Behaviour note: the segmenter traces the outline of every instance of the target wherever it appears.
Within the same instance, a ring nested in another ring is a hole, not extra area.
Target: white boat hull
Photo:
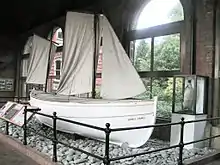
[[[55,111],[58,117],[91,125],[100,127],[105,128],[106,123],[110,123],[110,128],[116,128],[135,127],[142,126],[151,125],[155,124],[156,115],[157,97],[153,100],[148,101],[132,100],[118,100],[116,101],[80,98],[61,102],[54,100],[53,101],[38,97],[32,93],[30,97],[30,102],[31,106],[39,107],[42,113],[52,115]],[[152,134],[153,128],[149,128],[145,129],[134,130],[115,132],[111,132],[110,137],[110,143],[121,145],[124,143],[127,143],[129,147],[135,148],[140,147],[145,144]],[[64,132],[80,134],[80,135],[104,141],[105,139],[105,132],[77,125],[61,121],[57,121],[57,130]],[[37,114],[37,119],[41,122],[50,127],[52,127],[52,119],[38,115]]]

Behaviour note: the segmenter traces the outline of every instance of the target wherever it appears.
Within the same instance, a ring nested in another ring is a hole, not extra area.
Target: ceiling
[[[119,19],[116,17],[121,17],[120,15],[122,14],[121,10],[128,10],[131,12],[136,12],[144,4],[145,4],[151,0],[2,0],[0,7],[0,18],[1,22],[0,27],[0,35],[3,36],[9,36],[9,35],[13,36],[21,34],[36,27],[51,21],[65,15],[68,10],[81,10],[100,11],[104,11],[108,16],[112,15],[113,19]],[[179,0],[184,2],[188,0]],[[126,16],[129,12],[125,12]]]
[[[109,1],[113,4],[114,2],[121,1],[119,0],[8,0],[3,2],[2,2],[0,6],[0,18],[1,22],[0,27],[0,34],[3,35],[17,35],[25,32],[35,27],[43,24],[59,17],[63,15],[65,15],[66,11],[70,10],[89,9],[95,10],[101,7],[99,6],[105,4],[105,5],[109,4]],[[102,3],[105,1],[107,3]]]
[[[92,12],[96,11],[98,12],[103,11],[111,20],[116,19],[116,22],[122,22],[123,18],[128,16],[128,11],[133,12],[140,7],[139,4],[144,4],[150,0],[3,0],[0,6],[0,18],[1,22],[0,27],[0,36],[11,37],[18,36],[26,32],[39,26],[57,19],[65,15],[67,11],[88,11],[88,10]],[[115,26],[116,27],[122,25],[115,23]],[[125,16],[121,15],[124,11]]]

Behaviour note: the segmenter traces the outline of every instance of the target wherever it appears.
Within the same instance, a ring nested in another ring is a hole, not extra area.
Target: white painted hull
[[[42,113],[51,115],[55,112],[57,112],[57,116],[63,118],[79,122],[101,127],[105,128],[105,123],[110,123],[112,128],[116,128],[135,127],[142,126],[151,125],[155,124],[156,115],[157,97],[153,100],[148,101],[128,100],[117,100],[117,101],[89,99],[78,98],[65,102],[64,100],[63,102],[46,100],[39,97],[35,97],[32,93],[30,99],[30,103],[32,106],[39,107]],[[135,130],[115,132],[111,132],[110,138],[110,142],[116,144],[120,145],[126,143],[133,148],[139,147],[145,144],[152,134],[153,128],[149,128],[145,129]],[[100,140],[105,140],[105,133],[97,130],[84,127],[61,121],[57,121],[57,130],[64,132],[71,133],[76,133],[88,137]],[[51,127],[52,127],[52,120],[48,118],[42,116],[36,115],[39,121]]]

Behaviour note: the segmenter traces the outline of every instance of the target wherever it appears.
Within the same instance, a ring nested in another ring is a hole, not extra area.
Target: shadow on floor
[[[28,157],[19,152],[13,148],[9,146],[8,146],[5,144],[0,142],[0,165],[40,165],[38,164]]]

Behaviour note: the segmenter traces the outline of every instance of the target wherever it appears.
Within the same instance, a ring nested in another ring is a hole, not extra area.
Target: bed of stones
[[[177,164],[177,160],[179,155],[179,149],[175,148],[164,151],[136,157],[134,158],[130,158],[117,161],[111,163],[111,165],[117,165],[121,164],[126,165],[162,165],[172,165]],[[66,165],[102,165],[102,161],[92,157],[86,155],[72,149],[68,147],[58,144],[58,160],[61,164]],[[58,140],[64,143],[100,156],[104,156],[105,148],[105,143],[85,138],[81,139],[74,140],[72,135],[64,133],[58,132]],[[162,148],[169,147],[169,142],[166,142],[155,139],[150,139],[143,148],[133,149],[110,144],[110,157],[116,157],[134,154],[137,153],[154,150]],[[28,132],[28,145],[34,148],[42,153],[44,153],[52,158],[53,148],[52,141],[43,137],[30,132]],[[203,156],[210,153],[216,151],[211,149],[206,148],[200,149],[194,149],[189,150],[185,149],[184,148],[183,157],[184,160]],[[31,128],[35,130],[39,133],[45,135],[52,138],[53,133],[51,128],[49,128],[41,124],[34,118],[28,123],[28,128]],[[19,127],[10,124],[9,129],[9,134],[14,138],[19,139],[22,143],[23,139],[23,130]],[[5,131],[5,123],[0,120],[0,130],[1,132]]]

